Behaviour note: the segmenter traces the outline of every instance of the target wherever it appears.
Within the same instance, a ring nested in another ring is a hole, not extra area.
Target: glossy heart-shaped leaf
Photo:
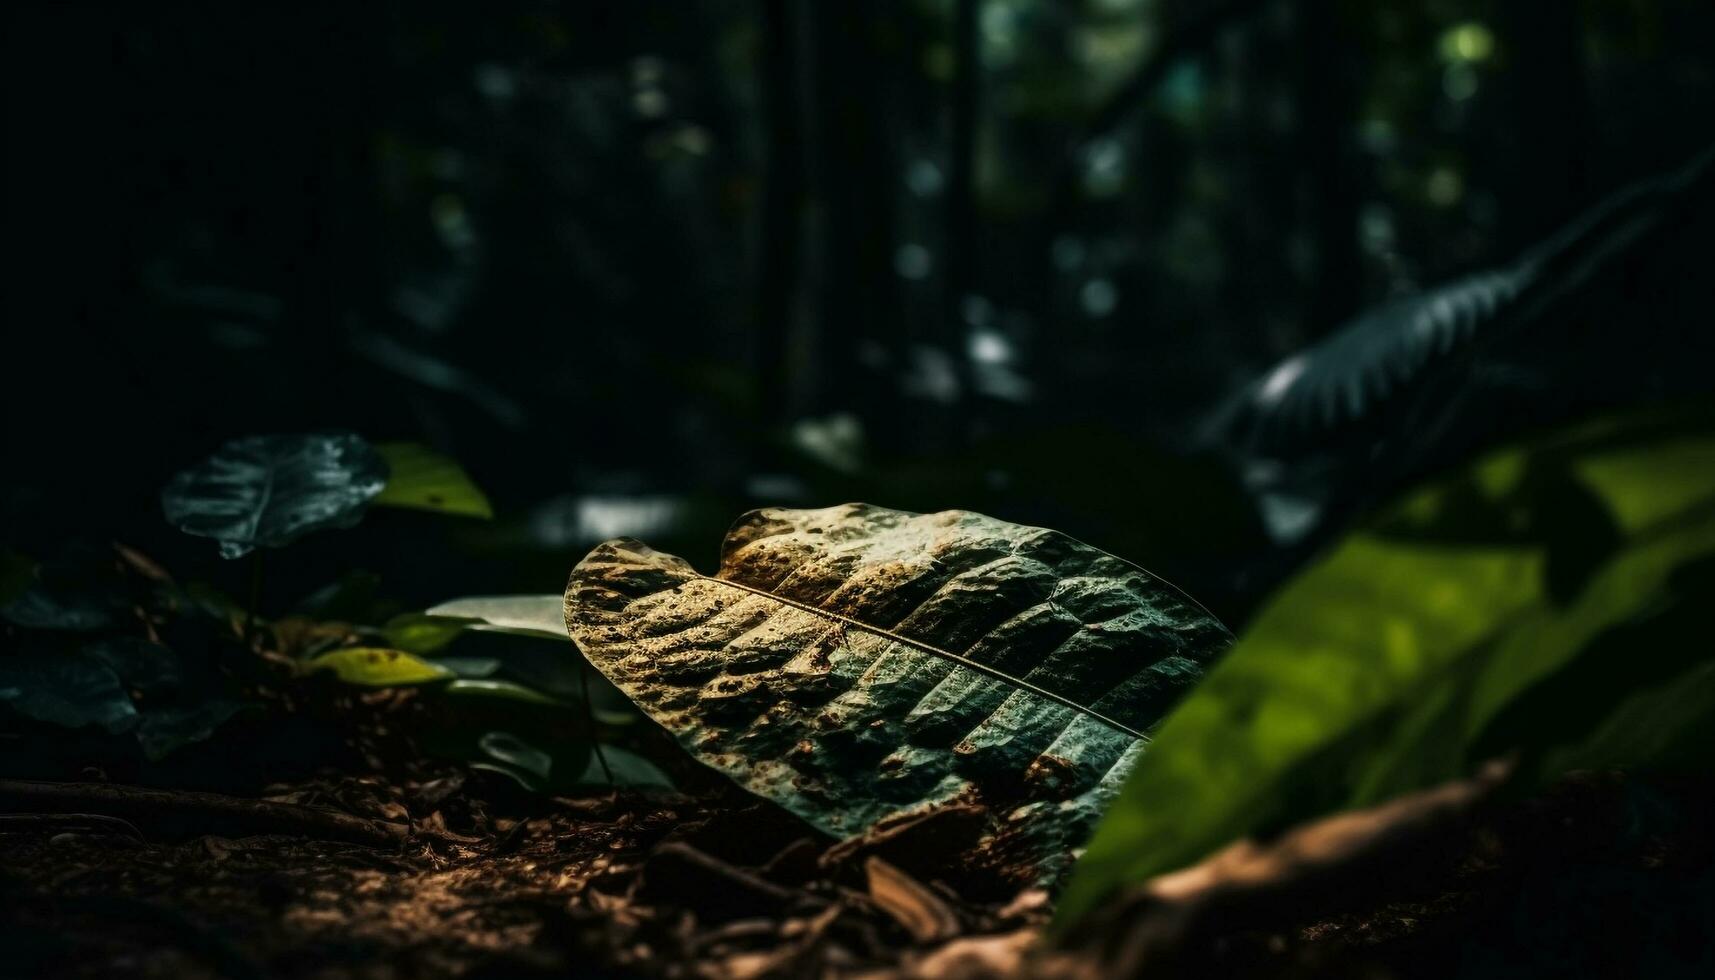
[[[346,528],[358,523],[370,501],[380,493],[389,479],[386,461],[366,442],[354,434],[316,434],[253,436],[230,441],[201,463],[176,475],[161,492],[165,519],[187,533],[216,539],[223,557],[237,558],[259,547],[281,547],[310,532],[324,528]]]
[[[763,510],[744,515],[726,537],[718,575],[702,576],[686,562],[625,538],[599,545],[572,573],[564,602],[567,628],[588,659],[701,760],[836,836],[857,833],[886,816],[957,800],[987,803],[997,848],[1019,879],[1041,880],[1058,874],[1143,746],[1143,735],[1231,639],[1225,628],[1191,599],[1142,569],[1052,530],[1019,526],[960,510],[924,515],[854,504],[818,510]]]

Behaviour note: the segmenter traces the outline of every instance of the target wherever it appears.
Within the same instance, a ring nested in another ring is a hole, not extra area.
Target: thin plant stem
[[[589,692],[588,675],[590,668],[588,664],[579,663],[579,675],[583,706],[583,710],[586,729],[595,757],[610,787],[615,787],[615,781],[599,740],[596,736],[596,724]]]
[[[263,551],[259,548],[252,552],[251,571],[248,600],[244,625],[244,636],[247,641],[253,636],[258,607],[260,603],[263,579]]]

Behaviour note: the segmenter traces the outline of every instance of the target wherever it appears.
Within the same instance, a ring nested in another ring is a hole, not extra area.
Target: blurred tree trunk
[[[377,54],[386,50],[389,24],[386,8],[362,6],[327,11],[309,7],[291,18],[299,34],[290,40],[302,46],[297,55],[306,63],[319,60],[323,71],[300,78],[301,94],[284,105],[296,118],[281,121],[291,135],[282,141],[282,155],[294,164],[286,174],[302,175],[299,201],[284,197],[283,219],[296,237],[286,254],[297,276],[288,282],[286,316],[305,341],[294,346],[301,378],[312,378],[328,405],[346,405],[358,387],[347,350],[352,317],[380,309],[380,212],[373,148],[375,133],[381,129],[378,106],[385,78]],[[277,35],[275,44],[288,43]]]
[[[898,358],[904,345],[903,315],[893,261],[899,163],[894,115],[901,62],[901,33],[892,19],[901,15],[890,5],[857,0],[823,0],[809,5],[811,58],[811,178],[815,199],[817,324],[819,328],[817,390],[809,409],[856,406],[874,436],[884,441],[898,411],[887,363]]]
[[[955,69],[951,85],[949,140],[949,165],[946,196],[945,271],[941,344],[957,361],[962,361],[963,305],[977,291],[976,164],[981,63],[978,37],[977,0],[956,0],[953,30]]]
[[[1299,164],[1307,192],[1308,226],[1316,261],[1305,310],[1307,335],[1314,337],[1328,333],[1360,307],[1362,270],[1357,230],[1360,187],[1353,133],[1363,52],[1332,0],[1305,0],[1294,8],[1300,57],[1297,85]]]
[[[1208,166],[1209,154],[1190,139],[1185,128],[1147,109],[1155,102],[1160,86],[1176,68],[1199,63],[1214,73],[1222,72],[1220,42],[1237,34],[1242,41],[1254,32],[1259,15],[1270,7],[1270,0],[1194,0],[1175,4],[1157,4],[1145,14],[1155,40],[1129,74],[1088,117],[1073,126],[1049,178],[1038,254],[1045,265],[1051,262],[1053,243],[1064,235],[1073,241],[1086,240],[1103,225],[1087,209],[1083,180],[1091,150],[1113,139],[1133,152],[1134,186],[1127,193],[1136,212],[1136,226],[1151,229],[1143,238],[1160,235],[1182,203],[1195,168]],[[1035,379],[1067,406],[1087,404],[1088,392],[1068,366],[1068,349],[1048,351],[1035,367]],[[1064,270],[1050,273],[1060,289],[1042,291],[1044,295],[1057,295],[1061,301],[1037,310],[1043,324],[1084,316],[1077,303],[1077,285]],[[1228,356],[1235,347],[1232,341],[1203,329],[1197,339]],[[1158,262],[1150,272],[1169,290],[1177,289]],[[1203,381],[1181,371],[1173,377],[1195,387]],[[1266,169],[1267,175],[1290,177],[1292,171],[1276,166]],[[1249,137],[1261,139],[1262,126],[1246,128]],[[1138,343],[1154,343],[1154,336],[1140,331]],[[1186,309],[1157,303],[1152,309]],[[1234,293],[1240,303],[1250,295]],[[1255,112],[1248,102],[1241,111]]]
[[[793,390],[792,354],[798,329],[802,267],[799,259],[803,238],[803,213],[806,190],[803,156],[803,138],[798,31],[794,0],[763,0],[760,90],[765,139],[763,167],[757,308],[758,329],[756,354],[760,417],[765,425],[780,425],[800,408],[801,394]]]
[[[1498,4],[1497,25],[1502,51],[1506,53],[1512,161],[1501,199],[1502,209],[1501,245],[1509,253],[1547,234],[1583,207],[1590,188],[1589,165],[1591,104],[1583,62],[1580,5],[1568,3],[1528,4]]]

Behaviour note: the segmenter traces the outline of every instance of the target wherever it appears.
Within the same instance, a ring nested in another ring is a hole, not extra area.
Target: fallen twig
[[[823,906],[825,901],[798,890],[782,886],[681,842],[668,842],[657,847],[646,864],[643,879],[645,893],[656,898],[664,898],[686,905],[708,920],[731,919],[755,915],[775,914],[784,909],[799,906]]]
[[[232,837],[277,834],[386,847],[399,843],[408,833],[404,825],[364,818],[332,809],[225,796],[219,794],[96,783],[70,783],[0,780],[0,809],[30,814],[98,814],[123,820],[166,837],[190,838],[210,834]]]
[[[129,821],[108,815],[84,813],[9,813],[0,815],[0,831],[14,826],[32,829],[46,825],[77,827],[89,829],[104,828],[117,831],[142,843],[146,843],[146,839],[139,829]]]
[[[959,919],[947,904],[926,887],[904,872],[878,857],[870,856],[865,865],[871,899],[886,913],[901,925],[919,943],[945,942],[963,932]]]
[[[1032,967],[1033,976],[1106,977],[1197,975],[1200,941],[1217,928],[1230,931],[1286,914],[1302,916],[1335,899],[1348,900],[1398,879],[1406,867],[1433,860],[1461,835],[1474,811],[1492,799],[1511,774],[1511,764],[1494,761],[1474,777],[1403,796],[1375,807],[1331,816],[1293,828],[1270,843],[1239,840],[1194,866],[1156,877],[1124,895],[1061,940],[1068,950]]]

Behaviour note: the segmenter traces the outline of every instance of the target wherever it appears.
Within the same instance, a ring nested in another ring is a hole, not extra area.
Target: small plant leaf
[[[28,591],[37,581],[35,561],[10,549],[0,549],[0,609]]]
[[[466,617],[439,616],[422,613],[406,613],[391,618],[381,629],[389,647],[421,655],[434,653],[448,646],[469,627],[480,624],[482,620]]]
[[[602,724],[614,727],[621,727],[637,723],[644,717],[637,705],[601,673],[587,664],[579,664],[582,675],[579,694],[587,697],[591,716]]]
[[[294,611],[304,616],[323,621],[365,622],[376,605],[381,586],[381,578],[376,572],[362,569],[352,569],[341,574],[338,579],[314,591],[295,604]]]
[[[469,597],[440,604],[426,611],[425,616],[470,620],[469,628],[481,631],[503,632],[563,641],[569,640],[565,627],[563,597],[556,595],[516,595],[508,596]]]
[[[114,734],[133,730],[139,721],[137,711],[114,671],[99,660],[80,651],[32,649],[0,658],[0,704],[5,704],[26,717],[69,728],[94,725]]]
[[[453,672],[433,662],[420,659],[405,651],[368,647],[352,647],[324,653],[302,663],[299,670],[305,674],[331,670],[343,682],[354,685],[380,687],[415,685],[450,679],[455,676]]]
[[[221,726],[246,707],[241,702],[221,697],[208,697],[189,704],[166,706],[145,711],[137,731],[138,742],[147,758],[157,761],[187,745],[206,740]]]
[[[114,637],[93,642],[83,648],[82,653],[112,670],[126,688],[135,690],[151,700],[176,694],[184,686],[183,665],[176,653],[165,647],[130,637]]]
[[[507,776],[528,791],[540,793],[557,793],[579,788],[590,757],[589,741],[551,737],[540,738],[537,734],[521,735],[511,731],[494,730],[483,733],[475,740],[475,744],[459,750],[471,767]]]
[[[449,696],[497,698],[544,706],[574,708],[574,705],[512,681],[461,676],[446,686],[443,692]]]
[[[161,499],[166,520],[187,533],[216,539],[223,557],[237,558],[259,547],[282,547],[317,529],[350,527],[360,521],[368,505],[384,488],[388,475],[386,461],[369,444],[354,434],[257,435],[228,442],[208,458],[175,476],[163,490]]]
[[[391,474],[384,488],[373,500],[376,505],[415,509],[487,519],[494,517],[489,501],[456,461],[418,444],[397,442],[379,444],[376,448],[388,464]]]
[[[384,635],[397,636],[401,642],[389,644],[403,650],[426,643],[432,646],[418,652],[454,651],[458,657],[437,656],[437,662],[450,665],[456,659],[493,664],[492,669],[479,675],[454,666],[461,677],[480,677],[511,682],[562,703],[581,702],[587,692],[596,718],[610,724],[630,723],[639,717],[628,699],[585,663],[565,632],[563,617],[563,598],[557,596],[517,595],[466,598],[445,603],[426,612],[399,617],[383,628]],[[527,641],[554,640],[559,646]]]
[[[633,751],[604,743],[600,747],[601,759],[592,756],[578,781],[582,786],[601,786],[609,784],[608,773],[612,776],[611,784],[618,787],[641,789],[674,789],[675,785],[669,776],[647,759]],[[603,760],[607,768],[603,769]]]
[[[184,745],[205,739],[243,707],[242,703],[188,685],[179,656],[167,648],[131,637],[112,637],[88,643],[77,651],[34,647],[0,658],[0,702],[23,716],[68,728],[95,726],[113,735],[133,732],[146,757],[157,761]]]
[[[190,613],[199,613],[221,622],[241,622],[245,616],[245,610],[240,604],[209,583],[200,581],[189,581],[181,587],[163,586],[160,591],[175,610]]]
[[[57,589],[44,584],[37,584],[26,589],[0,607],[0,617],[17,626],[33,629],[75,632],[99,631],[112,623],[110,605],[99,596],[71,590]]]
[[[483,679],[491,677],[500,671],[504,666],[502,661],[496,658],[490,657],[436,656],[433,662],[451,671],[460,679]]]
[[[687,563],[628,538],[601,544],[573,570],[565,599],[567,629],[590,661],[701,760],[835,835],[854,834],[883,818],[977,793],[993,808],[992,834],[1010,836],[1019,880],[1047,880],[1059,871],[1144,745],[1141,736],[1231,640],[1223,625],[1179,591],[1138,567],[1060,534],[959,511],[922,515],[854,504],[818,510],[761,510],[742,516],[725,538],[718,576],[701,576]]]
[[[539,791],[546,790],[553,775],[553,756],[508,732],[492,731],[482,735],[478,740],[478,747],[492,762],[476,762],[476,766],[503,772],[514,777],[529,789]]]

